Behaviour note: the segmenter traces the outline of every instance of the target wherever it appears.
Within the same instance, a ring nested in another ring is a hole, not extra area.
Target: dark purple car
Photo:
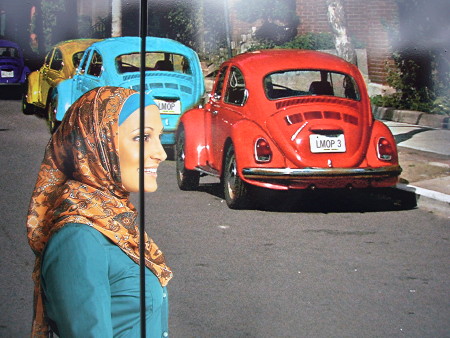
[[[0,85],[23,85],[26,81],[27,76],[30,72],[30,69],[24,64],[24,60],[22,51],[20,47],[16,43],[6,40],[0,40]]]

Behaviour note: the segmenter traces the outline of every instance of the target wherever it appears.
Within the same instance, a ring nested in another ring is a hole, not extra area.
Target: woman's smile
[[[156,178],[157,174],[157,169],[159,168],[155,167],[148,167],[144,168],[144,173],[147,175],[155,176]],[[138,170],[139,172],[139,169]]]

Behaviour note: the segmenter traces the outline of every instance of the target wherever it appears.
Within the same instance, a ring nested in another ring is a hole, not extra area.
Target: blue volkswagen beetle
[[[15,43],[11,41],[5,40],[0,40],[0,85],[20,85],[25,84],[27,75],[30,73],[30,69],[24,64],[24,59],[22,51],[20,47]]]
[[[198,103],[204,93],[204,81],[199,59],[195,51],[176,41],[164,38],[147,37],[146,44],[146,68],[145,91],[153,96],[160,109],[164,127],[164,132],[161,142],[165,145],[175,145],[175,134],[180,116],[184,112]],[[89,90],[102,86],[114,86],[130,88],[140,91],[140,55],[141,41],[139,37],[119,37],[108,39],[92,44],[85,52],[73,78],[61,82],[53,93],[50,104],[52,105],[56,124],[61,121],[65,113],[72,103]]]

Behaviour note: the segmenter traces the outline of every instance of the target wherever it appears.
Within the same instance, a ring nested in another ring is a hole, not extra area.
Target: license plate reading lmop
[[[345,139],[344,134],[334,135],[329,135],[312,134],[310,137],[310,148],[312,153],[340,152],[345,152],[346,150]]]
[[[181,114],[181,104],[179,100],[175,101],[167,101],[159,99],[155,99],[154,102],[158,105],[161,114]]]

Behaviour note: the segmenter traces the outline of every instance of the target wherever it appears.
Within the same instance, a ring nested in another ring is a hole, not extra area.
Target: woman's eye
[[[148,134],[144,134],[144,142],[149,141],[150,137],[150,135]],[[133,141],[138,141],[140,140],[140,136],[138,135],[139,136],[135,136],[133,139]]]

